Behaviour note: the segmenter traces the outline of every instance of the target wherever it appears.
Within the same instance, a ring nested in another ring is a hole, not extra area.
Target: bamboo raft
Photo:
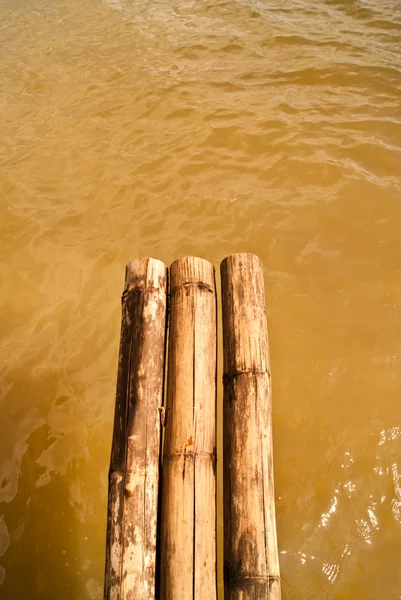
[[[128,263],[122,300],[122,319],[112,448],[110,464],[104,599],[111,600],[217,600],[216,499],[216,422],[217,300],[214,267],[208,261],[192,256],[174,261],[169,270],[160,260],[141,258]],[[270,365],[262,262],[253,254],[233,254],[221,263],[223,344],[224,359],[223,432],[224,590],[225,600],[281,599],[281,594],[275,518]],[[166,372],[167,392],[164,398]]]

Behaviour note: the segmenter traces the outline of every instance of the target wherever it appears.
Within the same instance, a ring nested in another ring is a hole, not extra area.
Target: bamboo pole
[[[187,257],[174,262],[171,267],[171,294],[165,442],[163,460],[161,564],[161,599],[166,600],[216,600],[216,541],[215,438],[216,370],[216,299],[214,269],[210,263],[199,258]]]
[[[122,298],[122,319],[114,426],[109,477],[109,490],[105,582],[104,600],[153,600],[155,596],[155,574],[160,445],[160,419],[159,408],[162,404],[164,376],[167,286],[167,268],[162,262],[151,258],[139,258],[127,264],[125,286]]]
[[[273,467],[270,366],[262,263],[257,256],[250,254],[235,254],[226,258],[221,265],[222,288],[224,368],[223,430],[224,516],[225,600],[277,599],[281,598],[275,515]]]

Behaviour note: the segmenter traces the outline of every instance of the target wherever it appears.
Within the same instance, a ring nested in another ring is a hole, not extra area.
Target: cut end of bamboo
[[[161,261],[157,259],[146,257],[141,257],[128,262],[126,266],[125,281],[125,286],[127,291],[137,290],[158,289],[166,289],[167,273],[167,266]]]
[[[197,257],[187,256],[179,259],[173,262],[170,269],[171,283],[171,289],[173,290],[178,287],[193,284],[207,288],[208,286],[212,292],[215,288],[215,272],[213,264],[206,260]]]
[[[247,262],[254,261],[261,265],[263,264],[259,256],[253,253],[248,253],[244,252],[242,253],[235,253],[231,254],[224,258],[220,265],[222,265],[229,262],[233,262],[237,264]]]

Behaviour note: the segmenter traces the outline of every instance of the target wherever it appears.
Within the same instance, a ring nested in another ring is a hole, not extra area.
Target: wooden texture
[[[162,404],[163,394],[166,326],[167,268],[162,262],[149,258],[141,258],[128,263],[126,270],[125,287],[122,298],[122,320],[114,427],[110,468],[105,583],[104,600],[153,600],[155,596],[155,568],[160,447],[160,417],[159,408]]]
[[[226,600],[277,600],[281,598],[275,515],[273,465],[271,389],[268,337],[265,307],[263,268],[259,258],[251,254],[233,254],[221,263],[224,361],[223,438],[224,502],[224,572]]]
[[[171,295],[165,440],[163,459],[162,513],[161,599],[166,600],[214,600],[216,596],[216,532],[215,449],[216,379],[216,299],[214,269],[210,263],[199,258],[187,257],[174,262],[171,267]]]

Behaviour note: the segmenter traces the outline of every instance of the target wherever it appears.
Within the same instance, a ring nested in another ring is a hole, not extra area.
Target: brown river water
[[[389,600],[401,597],[401,8],[400,0],[175,0],[109,0],[2,0],[0,7],[0,220],[1,252],[0,599],[95,600],[102,598],[107,481],[120,325],[120,298],[126,261],[138,256],[153,256],[168,262],[191,253],[211,260],[217,268],[224,256],[237,251],[256,252],[264,262],[272,364],[276,502],[283,599]],[[222,517],[219,498],[219,544],[221,550]]]

